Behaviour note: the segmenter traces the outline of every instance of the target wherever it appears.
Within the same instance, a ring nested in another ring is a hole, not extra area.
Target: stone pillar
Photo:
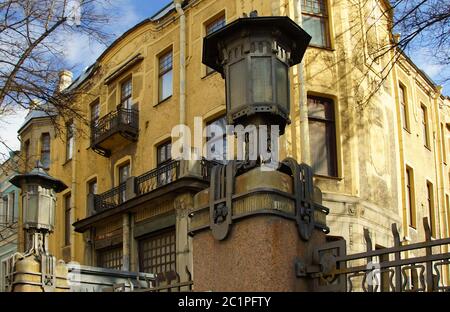
[[[136,240],[134,235],[135,231],[135,214],[131,212],[130,217],[130,233],[129,237],[130,241],[130,271],[135,272],[139,271],[138,270],[138,248]]]
[[[179,275],[182,282],[187,281],[189,277],[186,271],[186,266],[192,275],[192,238],[188,235],[189,223],[189,213],[193,208],[193,195],[190,193],[185,193],[180,195],[175,198],[174,202],[176,217],[176,270]]]
[[[222,240],[215,239],[210,228],[211,220],[209,201],[209,190],[202,191],[195,196],[190,231],[193,235],[193,246],[194,290],[199,291],[308,291],[312,290],[312,280],[305,278],[297,278],[296,264],[300,259],[303,267],[313,263],[313,248],[325,242],[325,233],[316,227],[310,239],[306,241],[301,238],[295,216],[296,210],[295,202],[293,198],[293,182],[291,176],[277,171],[263,172],[260,168],[256,168],[236,178],[232,204],[232,220],[226,238]]]
[[[131,270],[130,269],[130,221],[130,217],[128,213],[124,213],[126,214],[123,214],[123,244],[122,242],[123,250],[123,261],[122,270],[127,271]]]

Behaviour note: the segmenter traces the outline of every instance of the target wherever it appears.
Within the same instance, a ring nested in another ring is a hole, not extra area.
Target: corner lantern
[[[288,17],[252,17],[241,18],[204,38],[203,53],[203,63],[213,69],[221,73],[226,82],[227,119],[229,124],[256,125],[280,125],[280,134],[284,133],[285,126],[289,123],[290,105],[290,95],[289,68],[301,62],[311,38],[301,27]]]
[[[47,174],[40,162],[38,161],[37,165],[31,172],[13,177],[9,182],[22,189],[23,217],[23,224],[25,229],[31,232],[52,233],[55,226],[56,194],[66,189],[67,187],[63,182],[54,178]]]

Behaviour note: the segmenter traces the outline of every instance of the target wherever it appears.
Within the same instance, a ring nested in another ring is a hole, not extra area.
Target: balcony
[[[101,214],[107,211],[111,213],[115,210],[125,206],[132,206],[134,202],[146,201],[148,195],[150,199],[156,197],[166,194],[175,194],[177,190],[196,189],[200,190],[208,187],[211,168],[218,163],[211,161],[204,160],[198,161],[174,160],[136,177],[130,177],[126,182],[99,195],[89,194],[88,199],[88,217]]]
[[[91,146],[96,153],[109,158],[114,147],[118,146],[122,146],[129,142],[136,142],[138,138],[139,126],[139,110],[122,108],[118,108],[117,110],[110,113],[100,119],[96,123],[91,125]]]

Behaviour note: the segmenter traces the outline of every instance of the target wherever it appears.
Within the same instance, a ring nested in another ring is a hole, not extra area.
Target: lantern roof
[[[13,177],[10,181],[10,183],[18,187],[21,187],[23,182],[28,183],[34,183],[48,187],[52,188],[58,193],[68,188],[62,181],[52,177],[45,171],[40,161],[37,161],[36,167],[29,173],[17,175]]]
[[[291,54],[291,66],[295,65],[301,62],[311,39],[311,36],[289,17],[285,16],[263,16],[261,17],[246,17],[240,18],[205,37],[203,47],[203,63],[209,67],[223,74],[223,68],[219,58],[219,43],[228,37],[232,36],[242,30],[252,31],[265,30],[275,32],[279,32],[289,46]]]

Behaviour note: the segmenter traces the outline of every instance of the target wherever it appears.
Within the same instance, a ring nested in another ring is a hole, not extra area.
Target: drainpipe
[[[174,0],[175,7],[178,14],[179,14],[180,32],[180,77],[179,75],[180,83],[180,97],[179,101],[180,117],[180,124],[186,124],[186,20],[185,13],[182,7],[183,0]]]
[[[311,159],[310,148],[308,115],[307,98],[304,76],[304,66],[302,61],[298,66],[299,92],[300,99],[299,100],[300,127],[300,134],[301,156],[301,161],[311,166]],[[295,8],[296,21],[299,26],[302,27],[302,7],[301,0],[294,0]]]

